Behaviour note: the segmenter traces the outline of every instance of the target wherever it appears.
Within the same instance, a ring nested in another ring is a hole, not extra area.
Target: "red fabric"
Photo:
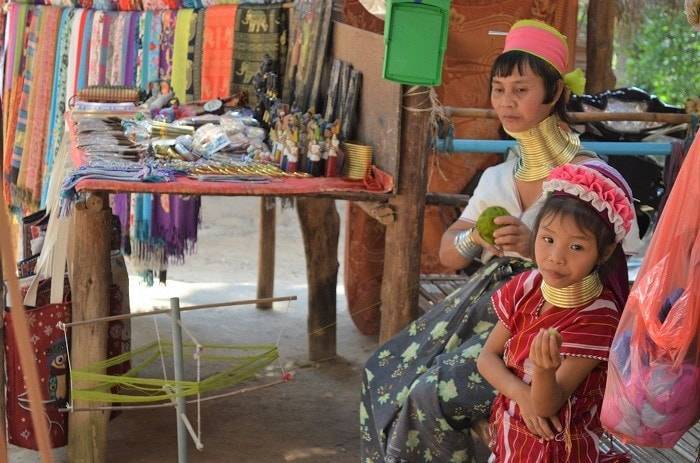
[[[67,445],[68,431],[68,413],[58,412],[67,403],[70,389],[69,372],[66,357],[64,332],[55,326],[59,321],[70,322],[71,315],[70,291],[66,278],[66,287],[64,291],[64,304],[49,304],[50,278],[41,282],[37,298],[37,307],[26,307],[27,318],[30,330],[30,338],[33,344],[44,402],[44,410],[49,430],[52,447],[61,447]],[[9,442],[18,446],[35,450],[38,448],[33,431],[27,393],[19,357],[16,340],[13,333],[11,314],[7,311],[4,315],[6,366],[8,372],[7,379],[6,400]],[[129,350],[130,333],[128,328],[130,321],[111,321],[108,328],[107,357],[113,357]],[[127,312],[123,303],[122,294],[118,286],[112,284],[110,294],[110,315],[119,315]],[[108,369],[108,373],[114,375],[126,373],[130,367],[130,362],[125,362]]]
[[[205,13],[201,76],[202,86],[202,99],[220,98],[231,94],[231,75],[233,71],[233,53],[234,49],[236,16],[238,5],[216,5],[207,8]]]
[[[534,270],[518,275],[493,295],[493,307],[501,321],[512,334],[504,350],[504,360],[508,368],[527,384],[531,383],[532,368],[529,358],[530,344],[541,328],[555,327],[563,337],[561,355],[594,358],[602,361],[582,383],[559,412],[559,418],[566,428],[555,440],[543,441],[530,433],[520,415],[519,408],[515,402],[499,394],[492,408],[492,421],[495,427],[493,451],[497,462],[549,462],[574,461],[582,463],[600,461],[596,435],[603,434],[599,418],[605,386],[608,353],[620,316],[620,311],[611,292],[605,289],[599,298],[586,306],[570,309],[552,309],[537,317],[537,309],[542,299],[540,285],[542,278],[538,271]],[[570,454],[566,448],[566,442],[570,437],[571,443]]]

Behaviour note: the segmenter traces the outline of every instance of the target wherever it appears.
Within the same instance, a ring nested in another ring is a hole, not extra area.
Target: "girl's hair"
[[[506,77],[512,75],[515,67],[517,66],[518,72],[523,75],[525,64],[529,65],[530,69],[538,76],[542,78],[545,90],[545,95],[544,104],[552,103],[556,95],[557,87],[557,83],[563,79],[559,72],[550,64],[544,60],[529,53],[518,50],[511,50],[498,56],[492,67],[489,83],[489,94],[491,94],[492,88],[492,82],[494,77]],[[569,124],[573,123],[572,122],[566,111],[567,92],[565,86],[554,106],[552,112],[557,115],[559,119]]]
[[[599,259],[611,245],[615,243],[615,235],[612,227],[607,221],[603,219],[595,209],[587,203],[573,196],[562,194],[549,194],[535,220],[530,246],[534,255],[536,235],[542,221],[547,218],[559,215],[572,218],[579,229],[588,233],[595,237]],[[603,276],[608,274],[610,270],[607,265],[610,261],[609,257],[607,261],[599,264],[599,273]]]

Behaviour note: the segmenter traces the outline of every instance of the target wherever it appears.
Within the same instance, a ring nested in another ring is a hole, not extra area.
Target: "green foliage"
[[[681,1],[675,8],[655,4],[646,8],[638,25],[627,40],[620,40],[617,45],[618,63],[624,63],[622,73],[618,72],[618,87],[634,85],[655,94],[664,102],[670,104],[683,105],[688,97],[700,95],[700,34],[689,25],[685,17]]]

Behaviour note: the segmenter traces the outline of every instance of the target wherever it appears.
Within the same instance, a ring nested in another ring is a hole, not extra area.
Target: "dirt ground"
[[[313,365],[307,361],[306,323],[307,311],[306,273],[303,246],[295,210],[278,208],[277,230],[275,296],[296,295],[300,299],[292,303],[277,303],[273,309],[264,311],[251,307],[214,309],[183,313],[183,319],[188,330],[202,343],[278,344],[281,358],[257,378],[238,387],[261,385],[276,381],[284,368],[294,372],[294,379],[286,383],[201,404],[202,452],[190,442],[190,462],[254,463],[279,462],[315,463],[320,462],[355,463],[359,461],[358,407],[362,364],[376,346],[375,338],[360,335],[347,314],[342,282],[343,237],[341,233],[339,254],[341,262],[338,290],[338,359]],[[256,293],[259,198],[204,198],[203,219],[195,255],[188,257],[185,265],[170,267],[167,285],[148,288],[132,277],[130,283],[132,311],[150,310],[154,306],[167,306],[170,297],[180,297],[182,306],[254,298]],[[173,408],[124,412],[109,423],[108,463],[177,462],[176,424]],[[138,346],[156,339],[154,317],[139,317],[132,321],[132,343]],[[38,461],[32,453],[13,448],[11,462]],[[161,336],[170,336],[169,318],[155,317]],[[161,364],[156,364],[148,371],[150,377],[162,377]],[[196,405],[190,405],[187,410],[191,422],[196,426]],[[337,202],[341,220],[345,219],[345,203]],[[57,461],[65,461],[64,448],[57,452]],[[194,368],[188,364],[188,376],[194,379]]]

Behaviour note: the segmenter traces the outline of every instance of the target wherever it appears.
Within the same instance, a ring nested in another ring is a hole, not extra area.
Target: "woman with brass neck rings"
[[[543,202],[542,183],[554,168],[567,163],[583,163],[597,159],[594,153],[582,152],[579,138],[568,129],[565,104],[568,91],[582,93],[584,84],[581,70],[566,74],[568,56],[567,39],[551,26],[535,20],[515,22],[507,36],[504,49],[491,68],[490,99],[504,130],[517,140],[516,145],[505,162],[485,170],[469,203],[459,218],[444,234],[439,251],[442,264],[454,269],[464,268],[478,257],[484,264],[462,287],[376,350],[365,364],[360,411],[362,463],[467,462],[472,460],[474,450],[469,428],[488,419],[495,392],[477,371],[476,360],[497,318],[492,306],[491,295],[514,275],[532,268],[530,236],[534,221]],[[498,218],[494,245],[490,244],[479,235],[474,226],[481,212],[491,206],[502,206],[510,214]],[[627,295],[626,264],[622,251],[617,249],[613,274],[616,297],[624,301]],[[633,228],[628,237],[638,232]]]

